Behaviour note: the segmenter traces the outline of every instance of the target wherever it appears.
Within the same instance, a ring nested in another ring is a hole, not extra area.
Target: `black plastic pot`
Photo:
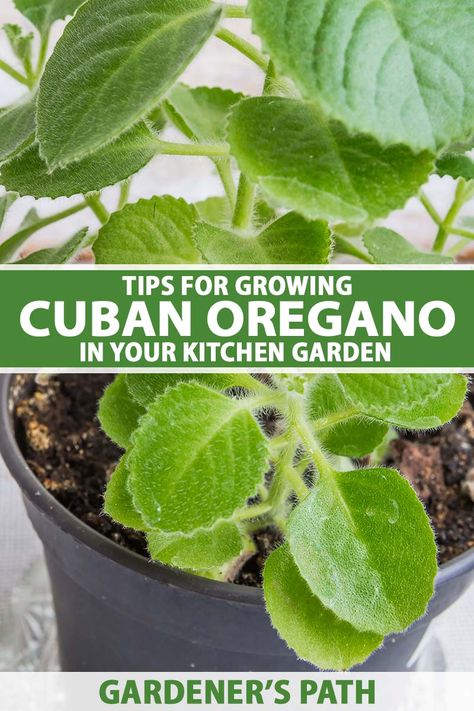
[[[25,462],[15,440],[12,412],[11,376],[0,376],[0,451],[10,471],[21,487],[29,517],[43,544],[51,581],[57,618],[61,664],[65,671],[274,671],[303,671],[311,668],[297,659],[272,628],[265,611],[261,590],[205,580],[150,562],[120,547],[83,524],[54,499],[40,484]],[[359,669],[371,671],[393,671],[410,669],[410,661],[430,622],[453,603],[470,584],[474,576],[474,549],[442,568],[437,579],[437,590],[428,614],[403,635],[392,638]]]

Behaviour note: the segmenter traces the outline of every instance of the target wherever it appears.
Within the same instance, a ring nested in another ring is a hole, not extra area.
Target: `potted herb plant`
[[[37,198],[84,197],[65,211],[44,219],[32,218],[0,246],[0,262],[65,263],[91,243],[97,263],[151,264],[184,263],[327,264],[333,254],[345,254],[370,263],[446,263],[474,236],[457,218],[472,194],[473,73],[472,2],[420,0],[393,3],[252,0],[244,7],[199,0],[98,0],[41,3],[18,0],[14,3],[37,28],[37,39],[9,26],[6,30],[20,70],[2,60],[0,67],[30,89],[29,96],[0,114],[0,179],[7,192],[1,203],[0,218],[18,195]],[[62,662],[65,669],[258,670],[295,670],[307,667],[296,655],[323,668],[348,668],[369,658],[367,669],[405,668],[430,619],[448,606],[469,583],[474,563],[471,552],[442,567],[428,615],[437,568],[434,538],[426,513],[410,485],[391,467],[347,467],[347,460],[374,456],[392,426],[408,430],[434,429],[451,420],[462,406],[468,384],[462,376],[385,375],[263,378],[213,376],[119,377],[106,392],[100,406],[101,423],[125,452],[108,485],[104,506],[109,517],[145,535],[153,564],[97,534],[47,493],[22,457],[18,405],[24,383],[2,380],[2,453],[24,492],[28,511],[45,547],[57,611]],[[194,205],[165,195],[127,205],[131,177],[159,154],[210,157],[223,183],[223,194]],[[178,78],[212,35],[236,48],[262,69],[263,96],[249,98],[228,90],[184,86]],[[420,253],[400,235],[378,226],[380,220],[418,194],[439,229],[431,254]],[[25,243],[38,229],[89,207],[103,225],[96,236],[81,231],[61,246],[23,256]],[[263,526],[275,532],[274,549],[264,566],[264,593],[269,617],[260,590],[225,583],[241,557],[249,555]],[[447,216],[442,219],[421,189],[432,173],[455,177],[458,189]],[[243,23],[248,16],[263,45],[263,53],[222,22],[227,17]],[[75,12],[46,64],[51,22]],[[101,201],[100,190],[120,183],[119,208],[110,215]],[[180,142],[164,140],[163,131],[170,123],[184,135]],[[41,428],[34,434],[49,448]],[[459,238],[447,253],[450,235]]]

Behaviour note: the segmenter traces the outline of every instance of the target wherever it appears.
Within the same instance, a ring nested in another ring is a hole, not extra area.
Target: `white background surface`
[[[41,548],[23,510],[19,491],[0,460],[0,668],[8,668],[5,652],[11,640],[13,618],[12,599],[16,600],[18,585],[31,565],[41,554]],[[170,193],[191,200],[202,199],[213,193],[220,193],[220,188],[210,162],[202,158],[171,158],[162,156],[157,158],[134,179],[130,201],[156,194]],[[419,666],[431,669],[448,669],[456,671],[474,671],[474,588],[432,627],[429,646],[421,656]],[[262,77],[258,69],[219,40],[213,39],[186,73],[184,80],[191,84],[220,85],[253,94],[260,92]],[[404,235],[428,249],[435,235],[435,227],[417,200],[411,200],[406,209],[393,214],[386,224],[400,230]],[[24,197],[15,204],[0,236],[1,241],[14,233],[23,217],[34,204],[41,216],[54,213],[77,201],[60,199],[54,201],[46,199],[35,202]],[[94,229],[98,224],[88,210],[57,225],[46,228],[33,238],[35,244],[43,246],[65,239],[79,227],[87,225]],[[441,214],[445,213],[452,197],[453,183],[448,179],[433,178],[427,191]],[[23,89],[6,75],[0,73],[0,107],[7,105],[21,96]],[[16,13],[10,0],[0,0],[0,25],[6,22],[22,23],[21,16]],[[105,202],[110,209],[114,209],[117,196],[115,189],[105,190]],[[5,39],[0,32],[0,54],[14,64]],[[239,21],[239,28],[245,27],[248,35],[249,23]],[[56,36],[61,30],[61,23],[57,23]],[[472,204],[465,212],[474,213]]]

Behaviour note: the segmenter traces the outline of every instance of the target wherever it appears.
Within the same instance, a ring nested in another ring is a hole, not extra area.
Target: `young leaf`
[[[98,413],[98,417],[102,427],[108,436],[117,444],[124,449],[128,448],[133,433],[138,426],[140,418],[145,414],[145,409],[131,397],[128,390],[126,376],[124,375],[118,375],[115,379],[106,389],[103,396],[100,401]]]
[[[77,8],[86,0],[14,0],[14,4],[20,12],[32,22],[42,34],[46,33],[51,25],[58,19],[63,19],[70,15],[73,15]]]
[[[32,44],[34,37],[33,33],[23,34],[22,28],[17,25],[11,24],[6,24],[3,28],[12,49],[17,58],[22,62],[22,64],[31,66],[31,58]]]
[[[359,631],[327,609],[313,593],[301,576],[286,543],[273,552],[267,560],[264,571],[264,592],[266,604],[273,625],[284,640],[296,653],[299,657],[313,664],[322,670],[347,670],[365,660],[383,642],[383,637],[374,633]]]
[[[310,221],[295,213],[288,213],[265,228],[256,237],[247,237],[201,222],[196,225],[194,237],[198,246],[207,262],[217,264],[328,264],[331,250],[331,233],[326,222]]]
[[[88,229],[86,228],[79,231],[70,239],[58,247],[47,248],[32,253],[15,263],[19,264],[41,264],[48,265],[69,263],[89,242]]]
[[[38,137],[42,154],[50,167],[58,167],[83,158],[119,136],[153,110],[213,32],[222,14],[221,7],[206,0],[88,0],[67,26],[48,63],[40,85],[38,100]]]
[[[0,229],[2,226],[8,211],[11,206],[16,200],[19,196],[15,193],[11,192],[8,192],[0,197]]]
[[[102,227],[94,244],[93,250],[98,264],[161,264],[200,263],[201,257],[194,243],[192,233],[197,217],[195,208],[181,199],[166,196],[153,198],[128,205],[120,211],[113,214],[107,224]]]
[[[251,0],[248,7],[256,30],[280,72],[293,79],[305,97],[317,101],[332,118],[342,121],[350,131],[371,134],[383,144],[403,143],[417,151],[427,149],[432,151],[472,133],[474,110],[474,64],[473,1],[447,0],[433,4],[433,0],[387,0],[381,3],[370,0],[275,0]]]
[[[156,155],[156,142],[147,125],[141,122],[116,140],[103,147],[96,152],[71,166],[50,171],[45,162],[40,156],[38,144],[35,143],[16,155],[1,167],[1,178],[4,185],[15,190],[22,196],[27,195],[37,198],[46,197],[55,198],[63,196],[67,197],[96,191],[126,179],[144,167]]]
[[[379,468],[340,473],[334,472],[320,477],[308,497],[297,506],[288,520],[288,538],[291,552],[301,574],[315,595],[336,615],[360,630],[370,631],[382,635],[402,631],[424,614],[434,591],[434,580],[437,572],[436,547],[433,532],[424,508],[406,479],[394,470]]]
[[[318,437],[324,448],[336,455],[354,458],[361,458],[371,453],[384,440],[389,428],[385,423],[365,418],[357,409],[347,396],[338,378],[333,375],[322,375],[312,381],[307,392],[306,403],[308,417],[313,423],[316,428]]]
[[[145,521],[135,507],[128,487],[129,473],[127,462],[128,462],[128,455],[124,455],[117,466],[107,486],[105,494],[103,511],[111,518],[126,527],[140,531],[146,531],[147,527]]]
[[[451,258],[438,254],[422,252],[416,249],[413,245],[400,235],[389,229],[380,227],[367,231],[363,237],[364,243],[368,251],[374,259],[377,264],[449,264],[453,262]]]
[[[414,374],[387,375],[381,374],[342,374],[338,376],[347,396],[362,413],[397,427],[414,430],[437,428],[453,419],[461,408],[466,395],[467,381],[464,376],[437,374],[430,375]]]
[[[455,153],[446,153],[438,159],[436,163],[437,173],[442,177],[449,176],[455,179],[463,178],[468,181],[474,181],[474,161],[472,157],[467,155]]]
[[[182,133],[191,140],[197,140],[204,143],[223,142],[226,138],[226,125],[229,114],[233,106],[243,99],[245,95],[216,87],[212,88],[203,87],[191,88],[179,83],[168,95],[164,104],[164,108],[171,120]]]
[[[223,521],[216,524],[212,529],[195,531],[189,536],[173,533],[152,532],[147,534],[147,538],[150,555],[153,559],[177,568],[199,571],[221,567],[239,556],[244,546],[241,534],[233,522]]]
[[[369,136],[349,135],[341,124],[327,121],[313,103],[274,97],[262,97],[242,101],[232,112],[229,124],[229,139],[232,152],[244,173],[259,185],[265,198],[270,202],[299,212],[309,219],[326,219],[330,222],[361,223],[385,216],[394,209],[402,207],[426,180],[432,169],[432,156],[426,152],[416,157],[406,146],[393,146],[384,150]]]
[[[134,435],[134,447],[130,455],[129,464],[131,475],[130,486],[136,508],[141,512],[149,527],[169,532],[189,533],[198,528],[210,528],[219,520],[228,518],[252,496],[263,481],[268,465],[268,443],[244,402],[231,399],[199,384],[189,383],[169,390],[148,407],[148,411]]]
[[[33,140],[35,128],[35,102],[32,97],[27,100],[23,100],[5,109],[0,111],[0,163],[12,156],[29,142]]]
[[[130,374],[126,376],[127,384],[130,395],[134,400],[145,408],[155,400],[159,396],[163,394],[167,388],[175,386],[179,384],[192,381],[200,383],[220,392],[240,385],[244,377],[249,390],[252,384],[257,382],[249,376],[236,375],[230,374],[203,374],[193,373],[176,375],[166,374]]]

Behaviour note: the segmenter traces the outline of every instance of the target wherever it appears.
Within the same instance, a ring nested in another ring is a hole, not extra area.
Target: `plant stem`
[[[244,174],[241,174],[238,188],[236,204],[232,222],[233,227],[244,231],[249,229],[252,223],[254,204],[256,189],[255,185],[250,182]]]
[[[236,188],[232,173],[230,161],[229,159],[223,159],[215,161],[216,168],[220,178],[231,209],[232,211],[235,207],[236,193]]]
[[[365,253],[355,245],[351,242],[340,236],[336,235],[335,238],[335,247],[337,251],[343,254],[355,257],[368,264],[374,264],[374,260],[369,255]]]
[[[259,504],[255,504],[235,513],[233,517],[234,520],[240,522],[249,521],[254,519],[259,518],[269,513],[272,509],[272,505],[266,502]]]
[[[216,37],[228,44],[245,56],[266,72],[268,67],[268,60],[255,46],[226,28],[220,27],[215,34]]]
[[[8,263],[14,256],[17,251],[23,244],[26,240],[36,232],[45,227],[66,218],[83,210],[88,206],[88,202],[84,201],[77,205],[51,216],[43,218],[34,224],[18,232],[0,245],[0,263]]]
[[[224,17],[232,19],[247,19],[248,17],[247,10],[246,6],[232,5],[223,5]]]
[[[429,199],[423,191],[420,195],[420,200],[422,204],[432,219],[438,226],[442,224],[442,219],[439,215]]]
[[[451,228],[451,234],[457,236],[463,237],[465,239],[469,241],[474,240],[474,233],[470,230],[459,228]]]
[[[30,88],[31,88],[29,79],[12,67],[6,62],[0,58],[0,69],[18,82]]]
[[[438,233],[435,240],[432,250],[435,253],[442,253],[449,237],[454,223],[465,202],[466,194],[468,192],[466,188],[466,182],[464,179],[460,179],[457,186],[454,200],[445,218],[439,227]]]
[[[229,147],[226,143],[206,144],[198,144],[192,143],[186,144],[163,141],[159,139],[156,139],[156,143],[158,152],[165,155],[201,156],[214,158],[225,157],[229,156]]]
[[[305,449],[308,454],[312,459],[320,475],[332,475],[333,469],[330,463],[326,458],[321,449],[309,426],[307,425],[301,396],[292,392],[291,405],[291,420],[293,427]]]
[[[447,255],[454,258],[458,256],[474,239],[474,234],[469,238],[463,238],[458,241],[451,249],[446,252]]]
[[[86,196],[86,201],[87,205],[94,213],[97,218],[101,223],[103,225],[107,223],[109,219],[110,215],[109,213],[101,201],[99,195],[95,194],[90,194]]]
[[[41,39],[40,49],[39,50],[38,61],[36,71],[36,78],[38,79],[41,74],[43,69],[46,62],[47,55],[50,35],[49,30]]]
[[[129,195],[130,194],[131,178],[121,183],[120,187],[120,191],[118,205],[118,211],[124,208],[128,201]]]

